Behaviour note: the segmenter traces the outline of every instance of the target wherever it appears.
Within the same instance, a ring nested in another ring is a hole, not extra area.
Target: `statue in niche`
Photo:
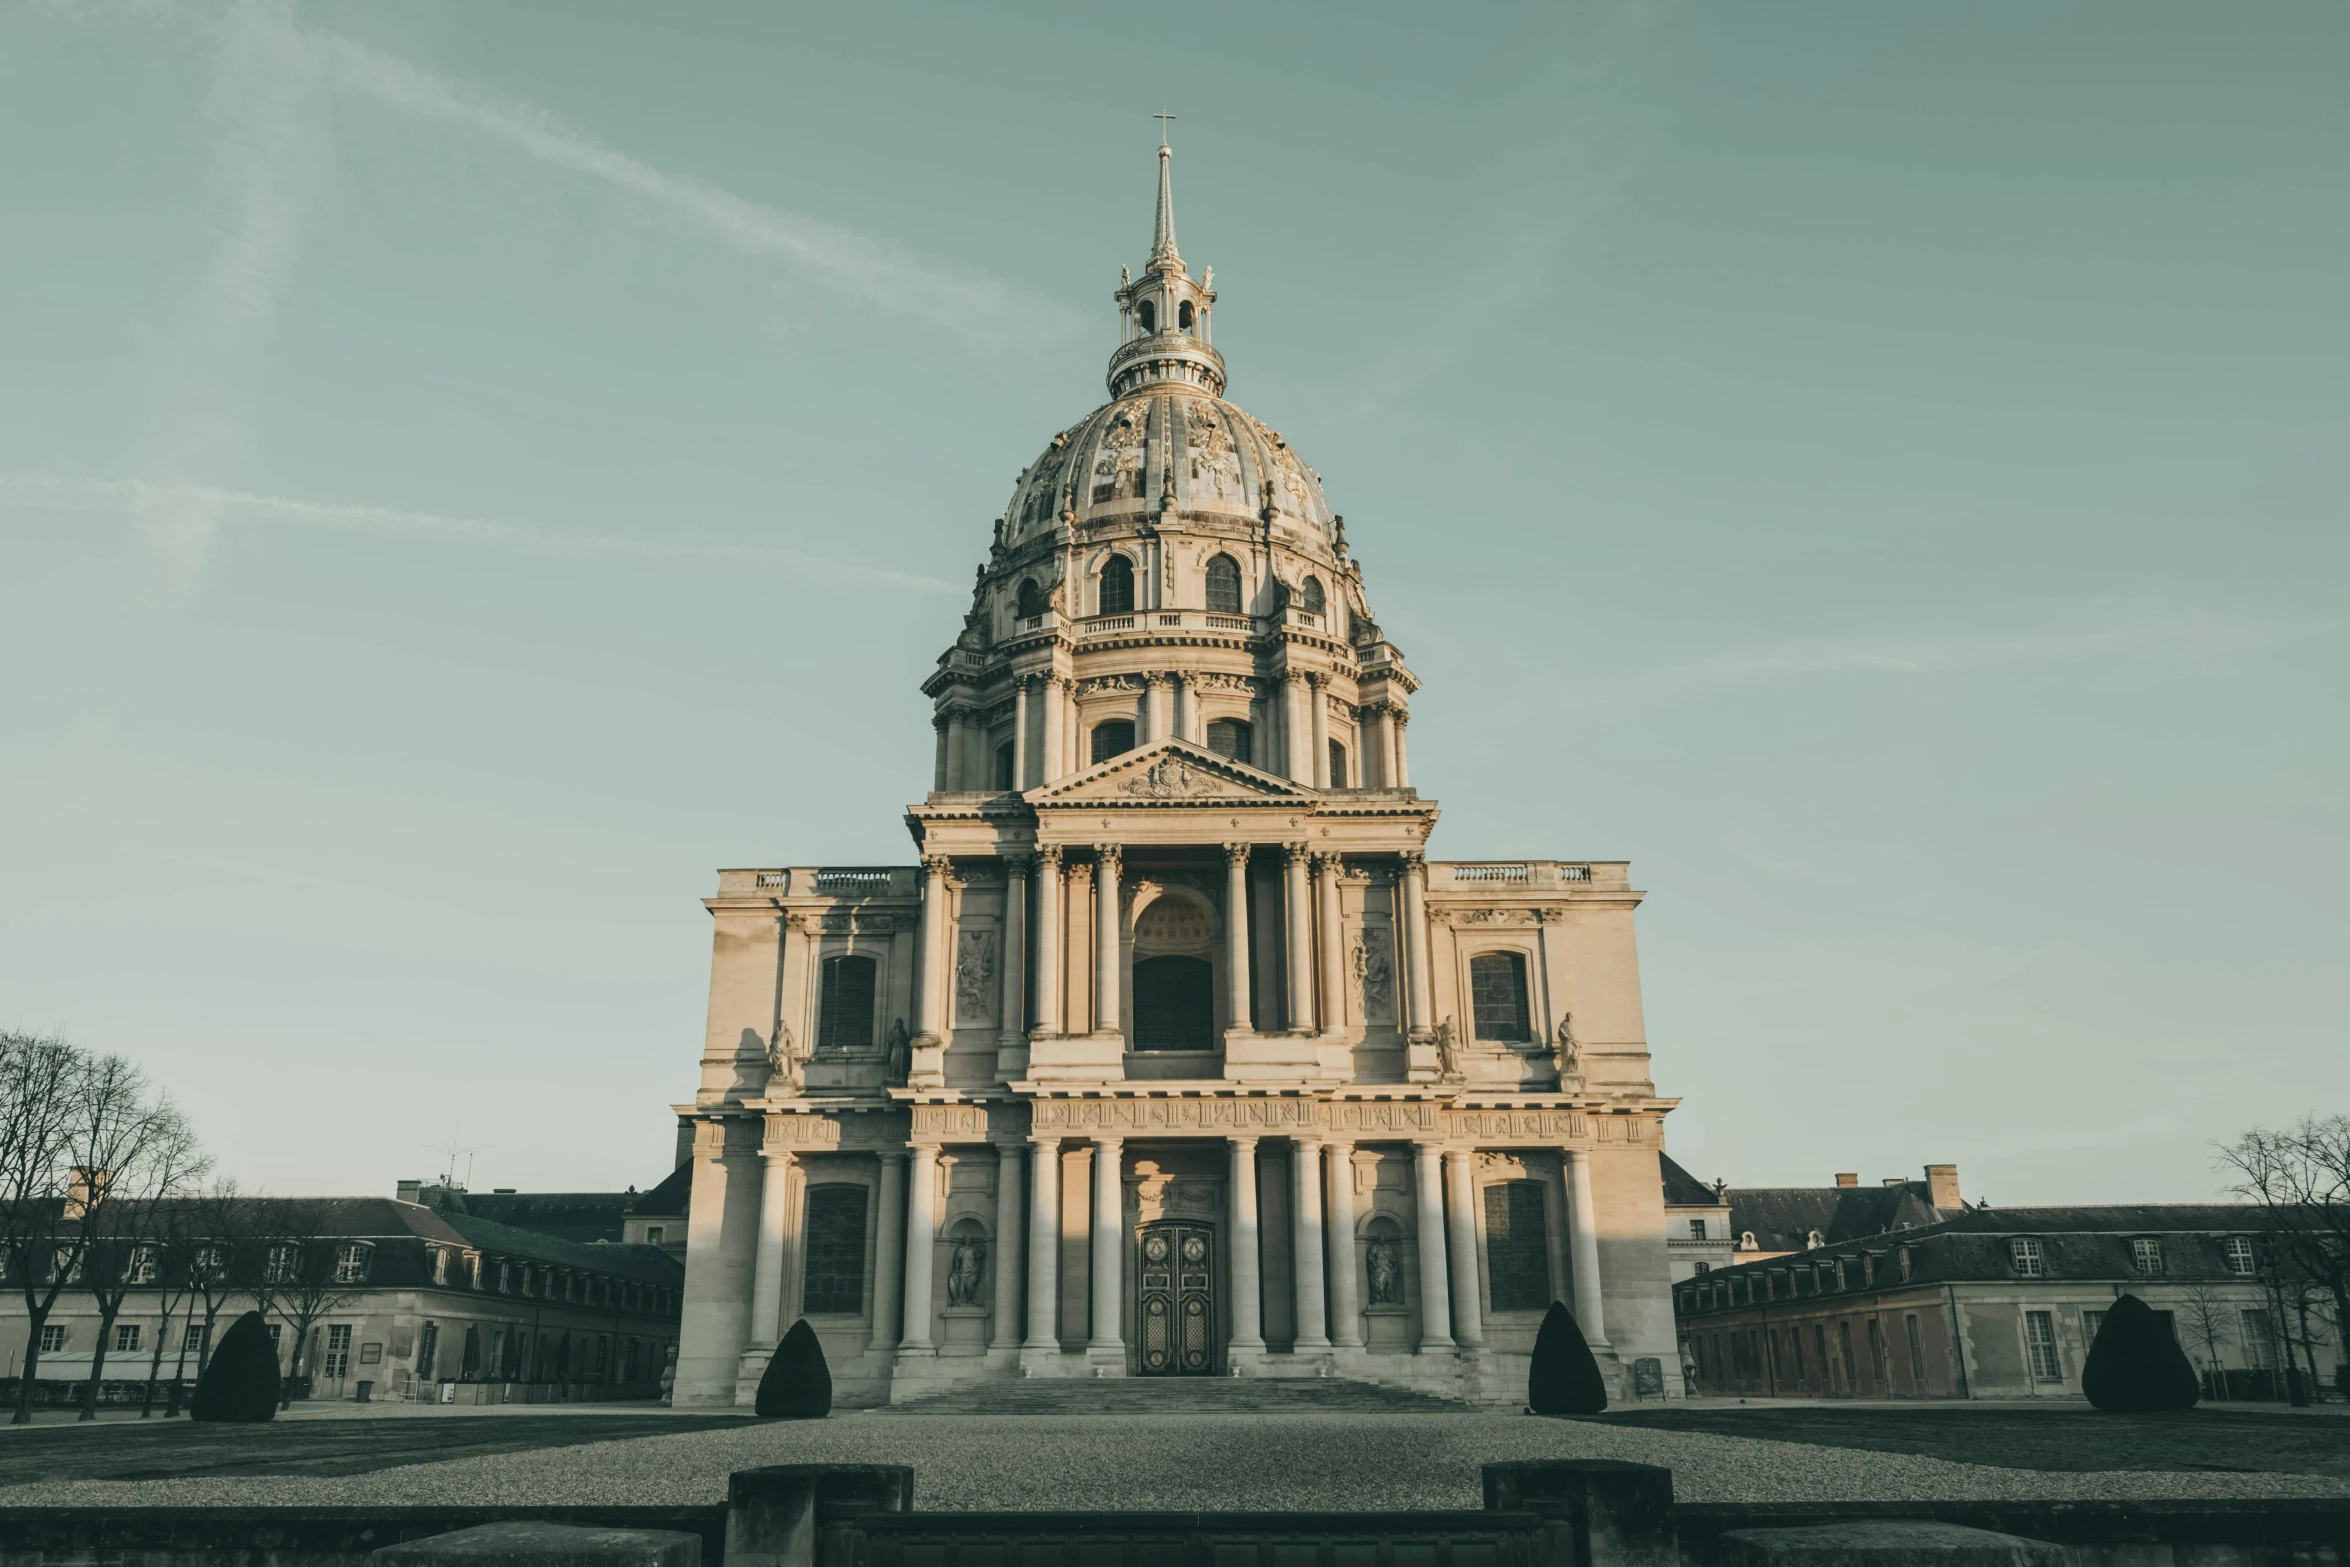
[[[978,1306],[985,1263],[985,1242],[973,1236],[962,1236],[955,1241],[947,1276],[948,1304],[955,1307]]]
[[[1403,1271],[1400,1239],[1379,1235],[1369,1240],[1366,1249],[1366,1267],[1370,1305],[1404,1305]]]
[[[1434,1045],[1438,1056],[1440,1080],[1448,1082],[1463,1081],[1464,1075],[1461,1065],[1458,1037],[1452,1016],[1448,1014],[1437,1026],[1434,1036]]]
[[[1579,1043],[1574,1036],[1571,1012],[1562,1014],[1556,1037],[1556,1063],[1559,1086],[1562,1091],[1579,1090],[1583,1085]]]
[[[1357,935],[1351,950],[1351,964],[1365,1015],[1376,1018],[1386,1018],[1391,996],[1392,969],[1387,931],[1379,927],[1367,927]]]
[[[769,1095],[797,1095],[805,1087],[802,1072],[803,1058],[796,1049],[794,1037],[787,1025],[779,1021],[776,1026],[773,1041],[767,1053],[767,1059],[770,1075],[767,1087]]]
[[[885,1073],[888,1086],[906,1086],[910,1069],[910,1038],[903,1017],[894,1019],[886,1038],[885,1055]]]

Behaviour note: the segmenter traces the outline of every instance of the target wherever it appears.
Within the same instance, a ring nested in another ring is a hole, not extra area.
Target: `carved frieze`
[[[986,1140],[989,1131],[987,1106],[976,1104],[918,1104],[912,1107],[911,1140],[921,1142]]]
[[[1323,1103],[1320,1124],[1326,1131],[1350,1133],[1367,1138],[1383,1134],[1399,1138],[1436,1132],[1440,1126],[1441,1106],[1429,1101],[1370,1102],[1347,1101],[1328,1101]]]
[[[1480,907],[1482,908],[1433,910],[1433,917],[1448,928],[1463,929],[1503,926],[1529,926],[1537,922],[1535,911],[1525,908]]]
[[[1537,1142],[1559,1142],[1584,1139],[1587,1135],[1587,1119],[1581,1112],[1563,1109],[1456,1109],[1446,1111],[1443,1118],[1444,1131],[1455,1137],[1488,1140],[1516,1139]]]
[[[855,914],[827,914],[820,919],[819,928],[826,934],[842,934],[846,933],[888,935],[897,931],[897,920],[891,915]]]
[[[1034,1102],[1032,1123],[1038,1132],[1133,1134],[1194,1132],[1285,1133],[1315,1125],[1314,1102],[1302,1099],[1248,1098],[1244,1099],[1047,1099]]]

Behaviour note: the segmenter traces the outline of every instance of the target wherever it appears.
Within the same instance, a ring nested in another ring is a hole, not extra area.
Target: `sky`
[[[2193,1201],[2221,1188],[2210,1146],[2248,1126],[2350,1108],[2343,996],[2350,836],[2350,6],[2319,3],[1674,4],[1049,6],[0,0],[0,1022],[135,1056],[182,1101],[227,1173],[272,1192],[373,1192],[452,1169],[478,1187],[609,1189],[659,1180],[697,1071],[718,866],[911,861],[901,807],[928,787],[933,735],[918,685],[953,635],[1016,473],[1101,398],[1118,267],[1146,259],[1160,107],[1169,107],[1183,254],[1215,268],[1230,392],[1320,469],[1384,626],[1415,668],[1414,784],[1444,806],[1433,855],[1631,861],[1649,1036],[1675,1157],[1734,1186],[1874,1181],[1953,1161],[1970,1200]]]

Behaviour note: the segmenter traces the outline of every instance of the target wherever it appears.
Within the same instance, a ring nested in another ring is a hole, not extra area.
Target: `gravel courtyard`
[[[848,1412],[819,1423],[757,1422],[527,1451],[506,1451],[343,1475],[260,1475],[123,1481],[55,1480],[0,1488],[0,1505],[342,1505],[396,1503],[561,1504],[696,1503],[722,1500],[730,1470],[777,1462],[886,1461],[913,1465],[917,1507],[949,1510],[1077,1508],[1378,1509],[1481,1506],[1479,1465],[1504,1458],[1609,1457],[1670,1466],[1683,1500],[2166,1498],[2350,1496],[2350,1477],[2277,1473],[2067,1472],[1995,1467],[1900,1453],[1507,1414],[1336,1413],[1212,1415],[878,1415]],[[7,1437],[0,1437],[0,1473],[7,1469]]]

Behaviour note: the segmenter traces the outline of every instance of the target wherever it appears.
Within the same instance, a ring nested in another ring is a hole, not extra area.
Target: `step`
[[[1469,1413],[1468,1404],[1380,1384],[1338,1378],[1256,1379],[1190,1377],[1078,1379],[1044,1378],[981,1382],[890,1406],[876,1413],[1061,1415],[1212,1414],[1335,1411],[1365,1413]]]

